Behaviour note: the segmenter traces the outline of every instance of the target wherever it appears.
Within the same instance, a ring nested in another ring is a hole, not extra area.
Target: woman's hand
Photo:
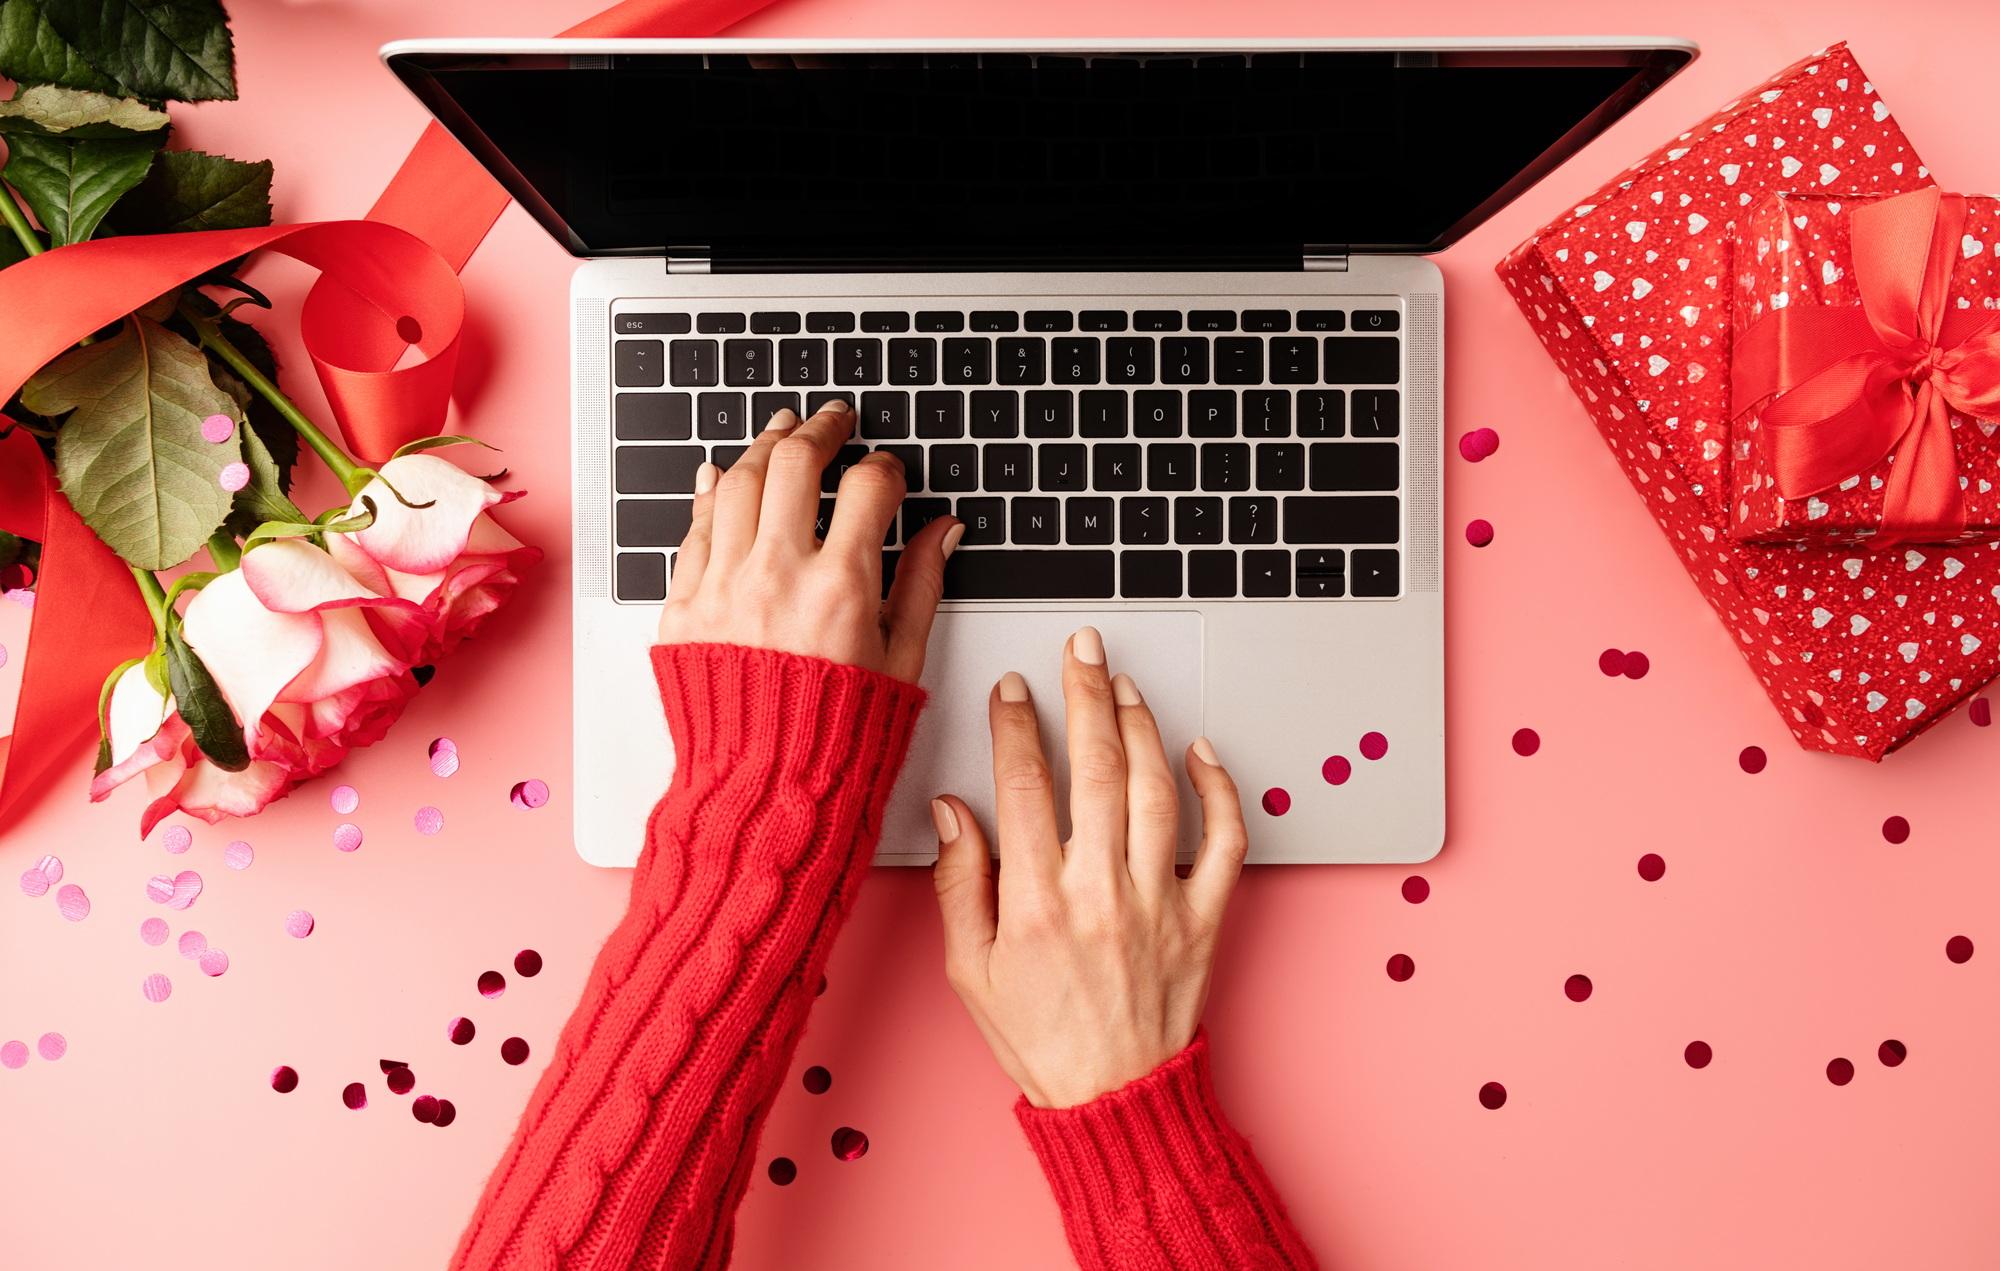
[[[815,532],[823,471],[852,432],[853,414],[844,401],[834,400],[802,424],[791,411],[780,411],[726,473],[707,463],[698,472],[691,526],[679,550],[658,630],[661,644],[712,642],[789,651],[882,672],[915,683],[923,670],[926,643],[941,594],[944,562],[963,535],[963,525],[948,516],[930,523],[905,547],[886,603],[881,599],[882,547],[907,489],[901,464],[891,453],[873,452],[842,475],[826,539],[822,544]]]
[[[940,845],[934,880],[944,919],[947,973],[1003,1068],[1036,1107],[1065,1107],[1084,1103],[1151,1072],[1190,1043],[1202,1013],[1220,923],[1248,846],[1236,787],[1204,737],[1189,746],[1184,762],[1204,813],[1203,843],[1188,879],[1176,876],[1178,797],[1156,722],[1129,676],[1110,677],[1100,633],[1084,626],[1065,650],[1063,676],[1071,775],[1071,838],[1059,840],[1050,773],[1026,683],[1016,672],[1003,677],[989,698],[1000,849],[997,887],[984,833],[963,801],[950,795],[932,801]]]

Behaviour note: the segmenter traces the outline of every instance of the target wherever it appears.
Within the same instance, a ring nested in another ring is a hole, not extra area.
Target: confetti
[[[351,1082],[344,1087],[342,1093],[342,1102],[349,1110],[361,1110],[367,1106],[367,1094],[365,1086],[360,1082]]]
[[[1430,895],[1430,886],[1426,878],[1420,875],[1411,875],[1404,880],[1401,887],[1401,895],[1409,904],[1422,904]]]
[[[802,1076],[802,1085],[808,1093],[815,1095],[825,1094],[830,1088],[832,1081],[830,1071],[823,1066],[815,1065],[808,1068]]]
[[[170,854],[182,854],[188,851],[192,844],[192,834],[187,827],[180,825],[169,825],[163,829],[160,842],[163,849]]]
[[[1755,775],[1762,772],[1768,763],[1766,752],[1759,746],[1751,745],[1743,748],[1739,755],[1739,766],[1745,774]]]
[[[1507,1099],[1507,1092],[1504,1086],[1497,1082],[1487,1082],[1479,1089],[1478,1098],[1482,1106],[1489,1110],[1497,1110],[1503,1106]]]
[[[436,1097],[426,1094],[413,1100],[411,1107],[413,1117],[421,1123],[430,1124],[435,1122],[439,1111],[439,1103]]]
[[[1642,652],[1632,651],[1627,653],[1622,673],[1628,679],[1637,680],[1645,677],[1650,668],[1649,658]]]
[[[254,861],[254,849],[250,843],[240,840],[234,840],[227,845],[224,852],[224,863],[231,870],[239,871],[249,868]]]
[[[1291,806],[1291,797],[1288,791],[1281,787],[1273,787],[1266,790],[1262,796],[1261,805],[1265,813],[1274,817],[1286,815]]]
[[[831,1137],[831,1148],[836,1159],[846,1162],[857,1160],[866,1154],[870,1145],[865,1133],[853,1128],[844,1126],[836,1129]]]
[[[169,908],[176,910],[186,910],[194,903],[203,889],[203,881],[200,874],[192,870],[183,870],[172,879],[172,893],[167,903]]]
[[[1881,829],[1883,838],[1892,845],[1899,845],[1907,841],[1910,835],[1910,825],[1903,816],[1890,816],[1883,823]]]
[[[311,935],[315,927],[315,918],[309,911],[298,909],[290,912],[286,917],[284,926],[286,933],[296,939],[303,939]]]
[[[504,1039],[500,1051],[503,1061],[512,1066],[518,1066],[528,1059],[530,1052],[529,1044],[523,1039],[517,1036]]]
[[[19,1040],[10,1040],[0,1046],[0,1065],[9,1069],[18,1070],[28,1062],[30,1052],[26,1044]]]
[[[208,948],[207,942],[203,933],[194,930],[190,930],[182,933],[177,943],[178,951],[183,958],[198,959]]]
[[[1882,1042],[1878,1048],[1878,1059],[1885,1067],[1897,1067],[1907,1058],[1907,1048],[1901,1040],[1890,1039]]]
[[[1386,965],[1387,974],[1391,980],[1399,983],[1409,980],[1414,974],[1415,966],[1413,958],[1406,954],[1399,953],[1391,956]]]
[[[397,1069],[410,1067],[406,1061],[385,1058],[377,1061],[382,1073],[386,1075]]]
[[[1688,1067],[1698,1070],[1705,1068],[1712,1061],[1713,1053],[1709,1044],[1703,1041],[1698,1040],[1689,1042],[1684,1051],[1684,1059]]]
[[[427,836],[438,834],[443,827],[443,814],[437,807],[427,805],[418,809],[413,818],[414,825],[418,832]]]
[[[229,967],[228,955],[220,949],[210,948],[199,957],[198,967],[205,976],[218,977],[225,973]]]
[[[270,1076],[270,1085],[273,1090],[281,1094],[290,1093],[296,1089],[299,1083],[298,1073],[291,1067],[284,1064],[273,1069]]]
[[[1664,876],[1666,865],[1662,856],[1652,853],[1648,853],[1639,858],[1637,865],[1638,873],[1643,880],[1650,882],[1657,882]]]
[[[413,1071],[405,1066],[396,1066],[388,1070],[385,1075],[387,1088],[396,1095],[406,1095],[413,1089],[415,1080]]]
[[[1499,447],[1499,434],[1491,428],[1482,427],[1463,434],[1460,439],[1459,447],[1462,458],[1470,462],[1480,462],[1496,453]]]
[[[481,996],[491,999],[501,996],[505,992],[506,984],[504,975],[496,970],[487,970],[478,977],[477,988]]]
[[[517,953],[513,962],[516,973],[525,978],[532,978],[541,971],[543,964],[542,958],[536,950],[524,949]]]
[[[91,911],[91,904],[87,895],[81,887],[74,884],[66,884],[57,891],[56,899],[59,912],[64,919],[71,922],[79,922],[88,917]]]
[[[218,476],[218,483],[222,489],[232,492],[240,491],[248,485],[250,478],[250,470],[246,463],[239,461],[223,466]]]
[[[1962,964],[1970,960],[1974,952],[1974,945],[1970,938],[1963,935],[1956,935],[1948,940],[1946,947],[1946,955],[1950,961],[1956,964]]]
[[[1614,648],[1608,648],[1601,653],[1598,662],[1601,673],[1608,677],[1617,677],[1623,673],[1625,658],[1624,651]]]
[[[351,823],[343,822],[335,827],[332,837],[332,844],[339,852],[350,853],[356,851],[361,846],[363,839],[362,831]]]
[[[1337,786],[1345,783],[1352,776],[1352,764],[1345,756],[1335,755],[1327,758],[1321,767],[1321,775],[1328,784]]]
[[[517,808],[534,809],[544,806],[548,800],[550,792],[546,783],[539,779],[530,779],[516,784],[512,789],[510,799]]]
[[[1570,1001],[1580,1003],[1589,999],[1593,991],[1593,984],[1589,977],[1581,974],[1573,974],[1566,979],[1564,987],[1565,995]]]
[[[154,973],[144,979],[141,986],[143,996],[149,1001],[156,1003],[164,1002],[172,995],[172,982],[165,974]]]
[[[1843,1057],[1837,1057],[1827,1063],[1826,1072],[1827,1079],[1836,1086],[1844,1086],[1852,1080],[1855,1074],[1855,1068],[1851,1061]]]
[[[336,814],[344,816],[352,814],[358,806],[359,800],[358,792],[351,786],[343,784],[334,788],[329,796],[332,809]]]
[[[450,738],[437,738],[430,744],[428,755],[432,773],[439,778],[448,778],[456,774],[460,766],[459,754],[455,743]]]
[[[156,903],[165,904],[173,898],[174,890],[174,879],[164,875],[155,875],[148,880],[146,887],[148,897]]]
[[[1465,527],[1465,536],[1468,543],[1475,548],[1482,548],[1488,545],[1494,540],[1495,534],[1494,528],[1489,521],[1482,519],[1474,519]]]
[[[158,946],[164,944],[170,933],[170,928],[166,921],[157,917],[146,918],[140,925],[139,934],[143,942],[150,946]]]
[[[37,1041],[37,1050],[43,1060],[50,1062],[60,1061],[67,1053],[67,1040],[61,1033],[49,1032],[42,1035]]]
[[[206,416],[201,422],[200,428],[203,439],[211,444],[219,444],[227,441],[234,435],[235,423],[228,415],[217,413]]]
[[[30,898],[38,898],[46,894],[50,888],[50,881],[43,870],[37,867],[31,867],[20,875],[19,883],[21,891]]]
[[[439,1098],[436,1120],[432,1123],[440,1128],[450,1125],[455,1120],[456,1114],[455,1105],[448,1099]]]
[[[54,855],[44,855],[37,863],[35,867],[41,871],[51,885],[60,883],[64,875],[64,867],[62,861]]]
[[[461,1016],[453,1018],[448,1024],[447,1034],[453,1044],[462,1046],[471,1043],[476,1033],[475,1025],[470,1019]]]
[[[1358,743],[1358,750],[1365,759],[1375,761],[1384,758],[1388,751],[1388,740],[1383,733],[1371,731],[1362,736]]]
[[[1524,727],[1516,730],[1512,737],[1512,747],[1519,756],[1527,757],[1536,754],[1540,748],[1541,740],[1538,733],[1532,728]]]
[[[1968,709],[1968,715],[1971,721],[1975,726],[1984,727],[1990,726],[1992,718],[1991,705],[1989,699],[1982,697],[1973,699]]]
[[[767,1175],[772,1183],[778,1186],[789,1186],[797,1177],[797,1165],[788,1157],[776,1157],[771,1160],[767,1168]]]

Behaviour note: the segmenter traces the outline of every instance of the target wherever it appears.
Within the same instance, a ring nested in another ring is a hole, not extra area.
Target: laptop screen
[[[392,50],[389,65],[565,246],[578,255],[702,253],[721,267],[791,269],[825,262],[877,268],[1112,266],[1173,262],[1185,267],[1295,267],[1303,250],[1429,252],[1445,247],[1547,172],[1686,63],[1689,50],[1635,50],[1073,54],[872,52],[482,53]]]

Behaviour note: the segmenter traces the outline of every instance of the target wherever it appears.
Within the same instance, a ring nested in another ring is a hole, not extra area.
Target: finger
[[[1118,726],[1127,768],[1128,870],[1136,883],[1151,894],[1164,893],[1173,881],[1178,837],[1178,795],[1155,717],[1131,677],[1120,673],[1111,681]]]
[[[964,525],[949,516],[932,521],[908,544],[902,554],[882,613],[888,636],[886,670],[890,676],[913,684],[921,679],[929,636],[942,594],[944,565],[964,535]]]
[[[766,470],[773,448],[796,427],[796,416],[788,411],[780,411],[718,480],[715,493],[710,561],[732,564],[746,557],[757,539]]]
[[[1019,912],[1046,901],[1061,867],[1062,850],[1057,828],[1052,781],[1027,683],[1017,672],[1009,672],[1000,679],[989,699],[1000,860],[1000,904]]]
[[[695,479],[695,497],[692,505],[690,525],[674,557],[668,602],[684,600],[694,595],[698,589],[710,555],[715,489],[721,470],[713,463],[705,462],[698,468]]]
[[[826,536],[824,550],[842,557],[867,557],[878,565],[885,540],[907,490],[905,473],[900,458],[887,451],[874,451],[843,474],[837,490],[832,520]]]
[[[953,795],[932,799],[931,809],[940,844],[933,877],[943,925],[946,971],[950,982],[962,997],[971,998],[985,986],[988,955],[996,934],[996,900],[986,837],[967,805]]]
[[[1080,627],[1066,646],[1063,673],[1070,780],[1071,835],[1067,859],[1123,870],[1126,850],[1127,769],[1101,634],[1092,626]]]
[[[1247,854],[1248,840],[1237,786],[1226,770],[1221,767],[1211,743],[1203,736],[1190,745],[1184,761],[1192,784],[1203,805],[1203,838],[1193,869],[1185,885],[1188,903],[1211,926],[1219,925]]]
[[[778,444],[770,457],[761,510],[760,539],[802,551],[813,550],[818,539],[815,532],[822,473],[852,433],[854,416],[845,399],[832,399]]]

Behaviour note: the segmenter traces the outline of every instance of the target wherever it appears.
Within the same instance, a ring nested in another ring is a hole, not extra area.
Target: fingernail
[[[844,413],[851,409],[845,399],[836,397],[825,402],[818,409],[823,412]]]
[[[941,798],[933,798],[930,805],[937,834],[941,843],[953,842],[960,836],[959,824],[954,810],[951,805]]]
[[[1105,651],[1101,635],[1094,627],[1085,625],[1074,633],[1072,640],[1072,652],[1078,660],[1088,665],[1101,666],[1105,663]]]
[[[695,479],[695,493],[699,495],[709,493],[716,484],[720,474],[720,469],[713,462],[704,462],[698,468]]]
[[[958,523],[947,530],[942,540],[941,549],[943,557],[948,560],[958,547],[965,533],[966,526],[962,523]]]
[[[765,431],[770,432],[781,432],[788,431],[797,426],[799,420],[796,414],[788,409],[780,409],[771,416],[767,423]]]
[[[1198,736],[1192,744],[1192,748],[1197,757],[1206,764],[1213,767],[1220,767],[1219,760],[1210,740],[1204,736]]]
[[[1115,703],[1122,706],[1134,706],[1143,704],[1144,700],[1134,681],[1127,674],[1121,673],[1113,677],[1112,683],[1113,695]]]
[[[999,682],[999,693],[1001,701],[1011,703],[1026,702],[1030,696],[1026,681],[1019,673],[1010,671],[1005,674]]]

